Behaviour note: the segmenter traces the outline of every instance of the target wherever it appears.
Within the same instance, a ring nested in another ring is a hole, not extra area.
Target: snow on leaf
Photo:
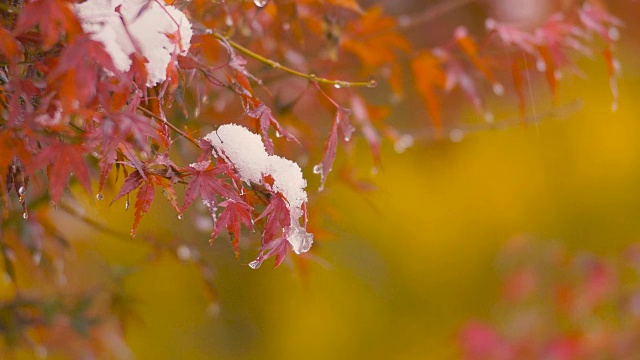
[[[271,197],[271,203],[261,218],[275,210],[281,215],[286,212],[287,220],[267,220],[271,226],[274,222],[284,225],[284,236],[296,253],[307,252],[311,246],[313,238],[299,222],[304,212],[302,208],[307,200],[307,195],[304,189],[307,184],[298,165],[291,161],[274,155],[268,155],[260,136],[239,125],[231,124],[221,125],[217,130],[206,135],[204,139],[213,145],[213,155],[233,166],[243,182],[260,185],[275,195]],[[274,236],[276,230],[274,228],[267,231],[267,235],[263,235],[263,247],[265,244],[264,239],[268,240]]]
[[[190,47],[190,41],[193,34],[190,23],[185,15],[173,6],[167,5],[160,1],[136,0],[89,0],[74,6],[81,21],[83,30],[91,35],[93,39],[104,44],[105,49],[112,59],[117,69],[122,72],[128,71],[131,66],[130,54],[137,52],[147,58],[146,68],[148,72],[147,86],[153,86],[166,79],[167,68],[174,55],[185,55]]]

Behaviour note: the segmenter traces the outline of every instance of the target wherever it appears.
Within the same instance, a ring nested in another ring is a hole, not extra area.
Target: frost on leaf
[[[283,235],[297,254],[308,251],[313,243],[313,235],[308,233],[305,228],[306,224],[301,225],[300,220],[305,213],[304,209],[307,199],[305,188],[307,183],[303,177],[301,169],[296,163],[278,156],[268,154],[265,148],[260,136],[239,125],[227,124],[219,127],[217,131],[210,133],[203,138],[213,145],[213,155],[232,165],[237,171],[243,182],[261,185],[276,195],[271,204],[260,217],[267,217],[267,223],[278,223],[282,225]],[[263,253],[266,249],[268,258],[274,244],[269,245],[276,238],[275,234],[263,234]],[[287,219],[279,219],[283,213],[288,213]],[[278,213],[275,217],[267,216],[270,212]],[[278,202],[281,196],[285,201]]]
[[[148,72],[147,86],[153,86],[166,79],[167,68],[172,58],[176,55],[185,55],[190,47],[190,41],[193,34],[190,23],[184,14],[173,6],[165,5],[163,1],[145,0],[89,0],[83,3],[75,5],[76,12],[81,22],[83,30],[91,35],[92,39],[102,43],[117,69],[123,72],[128,71],[132,63],[129,55],[138,52],[147,59],[146,67]]]

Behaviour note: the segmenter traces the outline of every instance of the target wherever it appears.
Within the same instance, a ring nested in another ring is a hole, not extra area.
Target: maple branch
[[[304,73],[282,65],[277,62],[267,58],[250,50],[235,42],[228,37],[218,32],[214,32],[210,34],[219,40],[227,43],[232,47],[245,55],[272,67],[273,68],[279,69],[292,75],[304,78],[315,83],[329,84],[337,88],[358,87],[366,87],[373,88],[377,86],[377,82],[374,80],[363,82],[351,82],[340,80],[333,80],[316,76],[315,74],[310,74]]]
[[[195,140],[166,120],[158,116],[152,112],[143,107],[139,105],[138,104],[137,109],[143,112],[155,120],[167,126],[180,135],[198,147],[199,147],[198,143]]]

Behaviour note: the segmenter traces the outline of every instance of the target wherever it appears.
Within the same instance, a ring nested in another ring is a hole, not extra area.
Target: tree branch
[[[247,56],[272,67],[272,68],[279,69],[292,75],[304,78],[315,83],[326,84],[339,88],[356,87],[368,87],[372,88],[377,86],[377,82],[374,80],[363,82],[351,82],[339,80],[333,80],[319,77],[314,74],[309,74],[298,71],[282,65],[279,63],[256,53],[246,48],[230,39],[226,36],[217,32],[210,34],[219,40],[227,43],[232,47]]]
[[[199,147],[198,143],[195,140],[166,120],[156,115],[152,112],[141,106],[137,106],[137,109],[141,111],[150,117],[159,122],[167,126],[180,135],[198,147]]]

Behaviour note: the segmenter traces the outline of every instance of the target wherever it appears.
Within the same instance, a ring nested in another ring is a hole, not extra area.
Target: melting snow
[[[302,205],[307,202],[307,195],[304,189],[307,184],[300,168],[296,163],[284,158],[274,155],[269,155],[266,151],[260,136],[239,125],[233,124],[227,124],[219,127],[217,131],[210,133],[203,138],[214,146],[214,155],[226,159],[234,165],[243,181],[262,185],[283,195],[287,200],[291,218],[291,226],[285,230],[286,238],[297,254],[308,251],[313,242],[313,235],[306,232],[305,228],[300,225],[300,219],[303,215]],[[269,174],[273,179],[273,185],[265,183],[262,178]]]

